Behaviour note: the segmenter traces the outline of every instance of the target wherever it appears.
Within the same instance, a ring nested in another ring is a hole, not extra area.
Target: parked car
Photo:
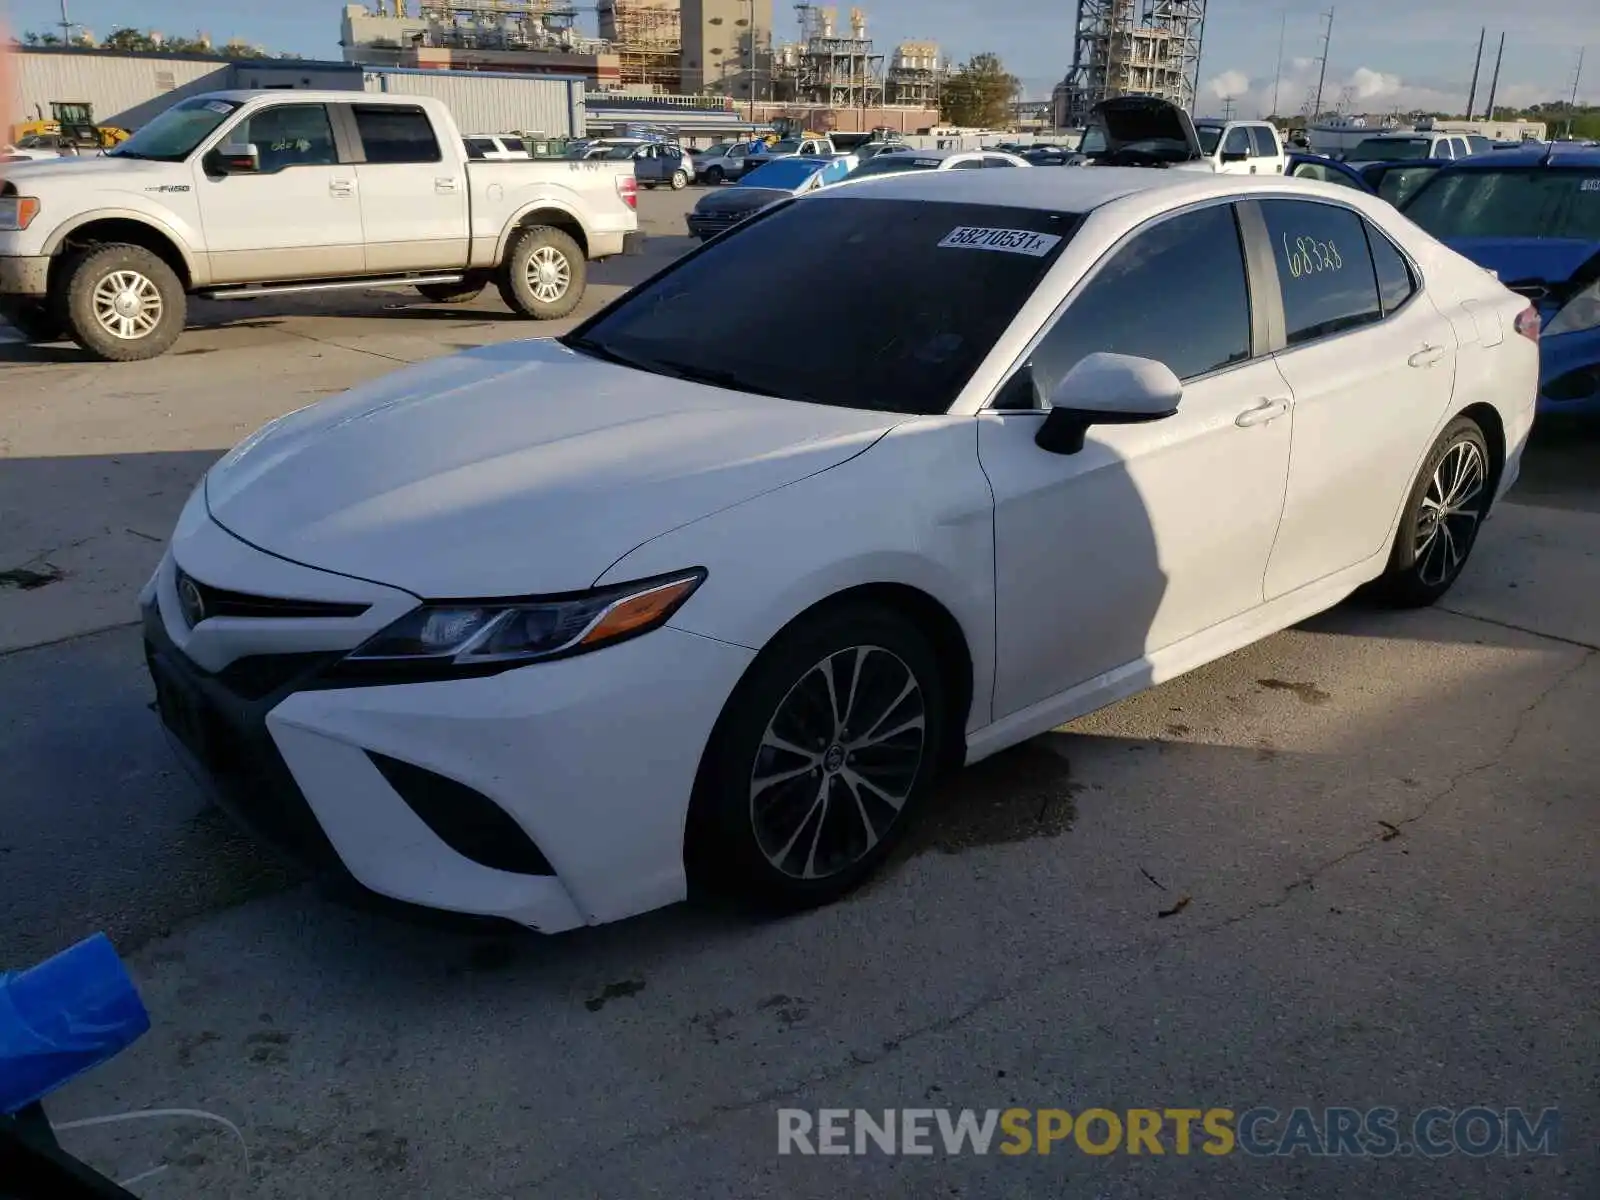
[[[1202,153],[1218,172],[1233,174],[1283,174],[1287,164],[1285,150],[1275,127],[1270,122],[1249,120],[1201,119],[1194,122]]]
[[[1215,172],[1215,164],[1206,157],[1190,115],[1181,107],[1166,100],[1148,96],[1120,96],[1095,104],[1077,150],[1086,159],[1085,166],[1137,166]]]
[[[483,161],[506,161],[523,160],[531,157],[527,143],[520,137],[512,135],[490,135],[475,134],[464,137],[468,159]]]
[[[1294,177],[1313,179],[1368,191],[1398,206],[1449,160],[1428,160],[1368,163],[1356,166],[1321,156],[1306,154],[1289,155],[1287,173]]]
[[[614,145],[606,156],[611,159],[631,161],[639,184],[649,190],[665,184],[679,191],[695,178],[695,167],[692,157],[678,145],[661,142],[648,142],[635,145]]]
[[[788,138],[769,143],[759,142],[747,157],[746,170],[751,171],[771,160],[788,157],[833,157],[839,153],[829,137],[818,137]]]
[[[850,182],[892,174],[914,171],[932,171],[1030,167],[1032,163],[1020,156],[996,149],[964,150],[916,150],[893,154],[880,154],[851,173],[849,177]]]
[[[1431,160],[1453,161],[1470,157],[1475,153],[1466,135],[1435,132],[1385,132],[1363,139],[1343,155],[1343,160],[1353,166],[1376,162]]]
[[[278,419],[221,459],[197,486],[139,603],[158,711],[182,760],[226,806],[324,867],[399,901],[504,918],[547,932],[604,923],[712,890],[789,908],[841,898],[884,863],[944,774],[1294,625],[1364,585],[1401,607],[1438,601],[1462,573],[1490,507],[1516,480],[1537,390],[1537,319],[1529,304],[1373,197],[1302,181],[1166,171],[1081,171],[939,176],[924,171],[782,201],[664,269],[561,338],[504,343],[416,365]]]
[[[686,218],[688,233],[702,241],[706,241],[743,221],[761,209],[779,201],[812,192],[845,179],[849,175],[848,162],[839,158],[810,158],[786,157],[751,170],[733,186],[704,194]]]
[[[1508,287],[1534,303],[1542,321],[1540,412],[1600,415],[1600,150],[1550,146],[1472,158],[1441,169],[1403,205],[1402,212],[1433,236],[1493,273]]]
[[[289,291],[408,286],[437,301],[467,300],[493,282],[514,312],[543,320],[568,315],[584,295],[587,261],[625,253],[638,246],[637,183],[629,164],[554,161],[472,162],[446,105],[434,98],[288,90],[214,92],[182,100],[101,158],[9,164],[0,191],[0,315],[39,341],[65,332],[99,359],[119,361],[153,358],[169,349],[183,329],[189,294],[230,300]]]
[[[714,186],[726,181],[736,180],[744,174],[751,151],[751,142],[722,143],[692,154],[696,176],[706,184]]]
[[[1021,154],[1031,165],[1040,167],[1051,166],[1079,166],[1087,162],[1087,158],[1078,152],[1056,146],[1030,148]]]

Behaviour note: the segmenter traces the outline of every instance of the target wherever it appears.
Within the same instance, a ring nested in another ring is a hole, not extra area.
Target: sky
[[[1466,103],[1480,27],[1490,29],[1477,102],[1485,103],[1499,33],[1508,34],[1496,104],[1517,105],[1569,98],[1580,46],[1588,46],[1579,100],[1600,104],[1600,2],[1515,7],[1500,0],[1333,0],[1335,14],[1324,96],[1328,108],[1347,91],[1355,110],[1373,112],[1416,109],[1462,111]],[[1271,108],[1276,84],[1281,112],[1298,112],[1315,86],[1326,0],[1210,0],[1204,43],[1200,111],[1219,114],[1227,97],[1241,116],[1265,115]],[[938,40],[945,54],[960,60],[978,52],[995,52],[1022,81],[1027,98],[1044,99],[1070,66],[1076,5],[1068,0],[876,0],[865,6],[869,33],[883,50],[909,38]],[[218,42],[235,38],[308,57],[337,58],[341,0],[276,0],[266,5],[200,7],[191,0],[68,0],[71,18],[103,37],[118,26],[133,25],[174,35],[206,31]],[[60,21],[60,0],[0,0],[13,32],[51,27]],[[799,26],[787,0],[774,0],[778,39],[795,35]],[[1282,80],[1277,82],[1281,30],[1284,49]]]

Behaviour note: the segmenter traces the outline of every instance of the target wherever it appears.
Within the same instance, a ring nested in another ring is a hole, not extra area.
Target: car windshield
[[[1404,210],[1407,216],[1436,238],[1551,238],[1600,241],[1600,169],[1524,168],[1520,169],[1454,170],[1440,173],[1427,186],[1418,191]]]
[[[242,105],[235,100],[194,98],[180,103],[162,113],[118,146],[107,152],[110,156],[169,162],[182,162],[208,137]]]
[[[575,350],[651,372],[782,399],[851,408],[917,414],[945,413],[1048,271],[1080,222],[1077,215],[1010,207],[872,198],[843,189],[770,209],[730,235],[717,239],[628,294],[562,341]],[[760,303],[737,302],[749,292],[751,262],[785,286],[764,291]],[[793,354],[782,347],[826,347],[823,353]]]
[[[1200,147],[1203,154],[1210,155],[1215,151],[1222,135],[1223,127],[1219,126],[1197,125],[1196,130]]]
[[[1431,142],[1425,138],[1368,138],[1357,144],[1346,158],[1351,161],[1401,161],[1428,158]]]
[[[746,175],[739,182],[739,186],[792,190],[801,186],[819,169],[823,160],[813,159],[791,159],[772,162],[760,167]]]
[[[939,169],[942,160],[936,157],[922,157],[907,153],[877,155],[851,174],[851,179],[917,170]]]

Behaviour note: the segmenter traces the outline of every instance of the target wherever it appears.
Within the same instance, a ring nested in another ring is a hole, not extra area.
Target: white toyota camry
[[[219,460],[193,494],[143,598],[148,659],[171,740],[219,800],[263,834],[392,898],[558,930],[630,916],[710,886],[789,906],[835,899],[879,865],[941,771],[971,762],[1303,620],[1370,582],[1399,605],[1428,604],[1453,585],[1496,498],[1514,481],[1536,399],[1538,316],[1527,303],[1374,198],[1306,181],[1110,168],[1095,171],[913,172],[780,204],[683,258],[562,338],[500,345],[413,367],[272,422]],[[750,262],[782,287],[752,291]]]

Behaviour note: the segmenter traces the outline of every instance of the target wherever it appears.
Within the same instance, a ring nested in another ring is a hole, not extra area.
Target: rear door
[[[1265,597],[1269,601],[1386,552],[1392,523],[1413,480],[1419,459],[1453,396],[1457,341],[1452,326],[1419,290],[1415,270],[1393,243],[1355,211],[1328,200],[1274,199],[1257,202],[1272,252],[1281,302],[1283,347],[1275,358],[1294,395],[1293,446],[1283,517],[1266,574]]]
[[[1253,166],[1257,168],[1255,173],[1266,174],[1283,174],[1286,166],[1286,156],[1274,128],[1266,123],[1249,127],[1253,151]]]
[[[370,274],[463,268],[468,262],[469,202],[465,160],[445,151],[445,141],[422,105],[353,103],[338,106],[351,124],[362,158],[355,168],[366,241],[366,267]]]
[[[322,104],[295,104],[260,107],[222,134],[219,144],[253,144],[259,152],[260,171],[249,174],[222,174],[215,149],[203,156],[194,168],[194,182],[214,283],[256,282],[359,275],[364,270],[363,219],[348,142],[342,152],[328,108]]]

